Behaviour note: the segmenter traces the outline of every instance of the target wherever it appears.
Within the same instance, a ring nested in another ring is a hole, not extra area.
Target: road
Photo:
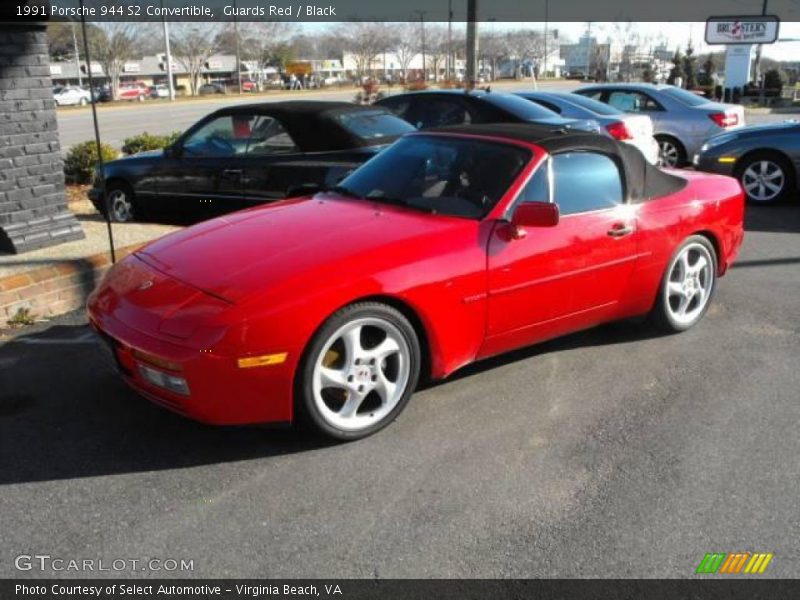
[[[98,119],[102,140],[116,148],[120,148],[126,138],[146,131],[153,134],[165,134],[185,129],[209,113],[225,106],[242,103],[305,99],[352,101],[357,93],[351,89],[343,91],[313,91],[277,92],[260,96],[229,96],[171,103],[160,101],[110,106],[98,105]],[[62,150],[66,151],[72,145],[94,138],[92,115],[90,108],[72,108],[58,111],[58,126]],[[506,91],[531,88],[531,82],[500,82],[492,85],[493,89]],[[539,89],[575,89],[577,82],[545,82],[539,84]]]
[[[691,577],[706,551],[768,551],[776,555],[764,576],[796,577],[800,571],[799,461],[800,383],[800,213],[796,206],[749,208],[745,246],[736,267],[721,280],[710,312],[698,327],[682,335],[662,336],[639,324],[623,323],[602,327],[471,366],[451,379],[418,392],[400,419],[378,435],[353,444],[328,444],[300,431],[251,428],[216,429],[194,424],[156,408],[127,389],[112,373],[99,367],[82,315],[69,315],[0,345],[0,535],[3,542],[0,577],[40,577],[53,572],[14,571],[15,555],[39,553],[64,558],[194,560],[193,577]],[[154,575],[137,571],[122,576]]]

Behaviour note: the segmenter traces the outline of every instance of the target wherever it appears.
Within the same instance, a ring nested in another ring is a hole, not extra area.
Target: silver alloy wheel
[[[780,195],[784,187],[786,178],[781,166],[774,162],[769,160],[759,160],[750,164],[743,172],[741,182],[750,199],[759,202],[768,202]]]
[[[674,261],[665,290],[666,298],[665,304],[671,316],[678,324],[685,325],[691,323],[701,315],[710,298],[714,283],[713,259],[707,247],[700,243],[691,243],[684,247]]]
[[[376,317],[365,317],[348,322],[330,336],[316,359],[313,374],[313,400],[320,414],[327,424],[342,430],[357,431],[365,429],[380,421],[390,414],[404,395],[410,379],[411,355],[408,343],[399,329],[387,320]]]
[[[132,220],[133,215],[132,205],[124,190],[116,189],[109,192],[109,202],[111,209],[112,219],[118,222],[126,222]]]
[[[672,141],[665,139],[660,139],[658,142],[659,151],[658,166],[671,167],[677,166],[680,159],[680,152],[677,146]]]

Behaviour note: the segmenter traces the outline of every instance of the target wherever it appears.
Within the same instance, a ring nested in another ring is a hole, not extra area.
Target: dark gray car
[[[733,176],[739,179],[750,202],[769,203],[789,198],[796,193],[800,163],[800,121],[787,121],[744,128],[712,137],[703,144],[693,161],[696,169]]]

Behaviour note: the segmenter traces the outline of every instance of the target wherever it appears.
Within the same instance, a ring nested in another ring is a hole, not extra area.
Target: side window
[[[247,150],[248,155],[260,156],[291,153],[298,152],[298,148],[281,123],[276,119],[269,116],[263,115],[258,117],[253,127],[252,132]]]
[[[551,102],[539,99],[538,98],[535,102],[548,109],[558,114],[562,114],[562,108],[556,105]]]
[[[619,169],[612,159],[602,154],[587,152],[569,152],[552,156],[553,197],[562,215],[566,215],[608,208],[621,204],[624,199],[622,182]]]
[[[411,105],[411,99],[407,98],[393,98],[387,99],[381,102],[379,105],[391,111],[398,116],[407,120],[409,116],[409,109]]]
[[[580,92],[576,92],[581,95],[597,101],[602,101],[603,94],[603,90],[592,90],[594,91]]]
[[[520,198],[521,202],[551,202],[550,191],[550,161],[548,158],[539,166],[527,184]]]
[[[468,124],[472,122],[471,116],[464,106],[461,102],[445,99],[437,99],[424,103],[420,108],[418,116],[413,124],[419,129],[449,125]]]
[[[240,115],[236,114],[219,117],[207,123],[185,140],[183,144],[183,150],[185,155],[193,157],[226,157],[245,153],[256,117],[252,115]]]
[[[653,99],[649,96],[640,92],[626,91],[612,91],[609,96],[608,104],[626,112],[650,112],[663,110],[661,106]]]

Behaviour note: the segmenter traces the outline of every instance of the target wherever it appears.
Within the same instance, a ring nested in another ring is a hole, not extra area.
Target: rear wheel
[[[418,382],[420,370],[420,345],[413,327],[402,313],[387,305],[369,302],[355,304],[344,308],[329,318],[312,340],[299,369],[296,388],[298,392],[297,404],[301,412],[314,427],[326,435],[341,440],[355,440],[371,435],[391,423],[406,406]]]
[[[81,98],[79,102],[80,106],[85,106],[88,104],[88,100],[85,98]]]
[[[769,152],[759,152],[746,157],[737,165],[736,176],[740,181],[749,201],[756,203],[766,204],[784,200],[795,186],[792,166],[783,156]]]
[[[694,235],[687,238],[673,255],[663,277],[656,304],[651,314],[652,321],[661,329],[670,332],[680,332],[689,329],[701,320],[707,310],[715,288],[717,268],[717,257],[713,247],[706,237]]]
[[[654,137],[658,141],[659,153],[658,165],[664,167],[678,167],[682,165],[686,162],[686,152],[681,143],[676,139],[667,135],[659,135]]]

